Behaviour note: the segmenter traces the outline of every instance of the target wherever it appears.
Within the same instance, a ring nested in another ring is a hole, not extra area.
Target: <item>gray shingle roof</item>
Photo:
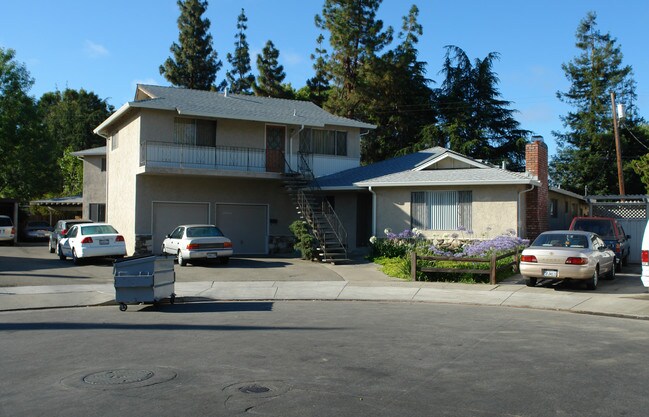
[[[480,168],[415,170],[414,169],[427,161],[446,154],[468,158],[441,147],[435,147],[415,153],[348,170],[322,177],[317,180],[321,188],[328,189],[341,189],[358,187],[407,186],[471,185],[516,184],[538,184],[538,181],[533,179],[526,174],[507,171],[474,161],[484,167]]]
[[[225,95],[225,93],[148,85],[139,85],[138,89],[153,98],[145,100],[137,100],[128,104],[133,107],[146,108],[177,111],[181,115],[197,117],[215,117],[231,119],[299,125],[314,127],[322,127],[326,125],[372,129],[377,126],[366,123],[333,115],[312,103],[306,101],[292,100],[231,94]]]

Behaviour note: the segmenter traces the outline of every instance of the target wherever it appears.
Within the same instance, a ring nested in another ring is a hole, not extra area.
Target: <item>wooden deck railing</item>
[[[461,258],[438,256],[419,256],[415,251],[411,252],[411,276],[413,281],[417,281],[417,271],[426,272],[461,273],[481,274],[490,276],[490,284],[495,285],[497,272],[513,266],[517,271],[518,267],[519,250],[517,250],[497,256],[495,251],[489,259],[481,258]],[[489,269],[459,269],[453,268],[417,267],[417,260],[444,261],[469,262],[478,263],[489,263]],[[497,267],[497,262],[502,259],[506,258],[514,255],[514,260],[507,264]]]

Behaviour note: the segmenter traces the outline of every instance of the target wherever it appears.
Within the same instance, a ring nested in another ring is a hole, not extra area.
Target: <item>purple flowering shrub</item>
[[[371,258],[388,258],[405,257],[410,251],[415,250],[420,245],[424,244],[425,241],[420,234],[417,229],[408,229],[396,234],[389,229],[385,229],[386,238],[381,238],[371,237],[370,240]]]
[[[487,240],[469,240],[461,242],[458,244],[451,243],[445,241],[439,242],[428,247],[429,253],[435,256],[443,256],[459,258],[481,258],[490,256],[493,252],[500,253],[505,253],[529,245],[529,240],[519,238],[510,234],[506,234]]]

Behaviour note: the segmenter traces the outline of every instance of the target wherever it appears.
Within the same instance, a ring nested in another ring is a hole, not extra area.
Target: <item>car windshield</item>
[[[210,226],[205,226],[203,227],[191,227],[187,228],[187,237],[217,237],[224,235],[218,227]]]
[[[611,221],[607,220],[593,219],[581,219],[577,220],[572,228],[575,230],[582,230],[591,232],[595,233],[604,238],[614,238],[614,233]]]
[[[549,234],[540,234],[531,246],[540,247],[555,247],[578,248],[584,248],[588,247],[588,241],[586,235],[577,234],[555,233]]]
[[[112,226],[108,225],[94,225],[92,226],[88,226],[80,228],[82,235],[93,235],[110,234],[114,234],[118,233]]]
[[[10,218],[6,217],[0,217],[0,227],[7,226],[12,226],[12,222],[11,222]]]

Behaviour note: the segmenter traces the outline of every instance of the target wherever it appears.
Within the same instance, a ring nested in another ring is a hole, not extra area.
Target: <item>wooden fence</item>
[[[411,274],[413,281],[417,281],[417,271],[426,272],[464,273],[489,275],[490,279],[490,284],[495,285],[497,272],[513,266],[517,271],[518,267],[519,250],[517,250],[497,256],[494,252],[489,259],[481,258],[462,258],[435,256],[418,256],[415,251],[411,252]],[[417,260],[446,261],[484,263],[489,263],[490,269],[459,269],[453,268],[417,267]],[[507,264],[497,267],[497,261],[514,255],[514,260]]]

